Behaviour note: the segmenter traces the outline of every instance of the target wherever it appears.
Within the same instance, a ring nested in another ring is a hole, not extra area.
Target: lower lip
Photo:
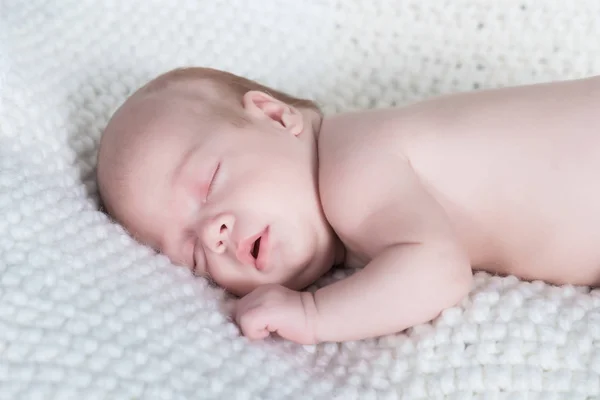
[[[265,231],[261,237],[259,253],[258,257],[256,260],[256,268],[260,271],[264,271],[267,267],[266,263],[268,262],[269,256],[269,247],[268,249],[269,241],[269,226],[265,230]]]

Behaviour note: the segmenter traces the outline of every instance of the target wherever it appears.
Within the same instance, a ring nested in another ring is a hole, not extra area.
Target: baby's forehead
[[[145,167],[139,172],[146,173],[153,173],[152,171],[156,169],[160,169],[166,172],[176,167],[182,157],[196,146],[198,135],[194,135],[193,127],[179,121],[168,121],[164,124],[157,124],[148,130],[148,134],[145,139],[139,142],[138,149],[134,150],[137,155],[134,160]]]
[[[138,170],[134,175],[146,175],[158,168],[162,170],[172,167],[190,148],[201,146],[205,141],[218,139],[218,133],[223,128],[220,122],[224,117],[217,115],[211,115],[210,105],[203,104],[197,100],[166,93],[152,95],[139,99],[132,99],[132,103],[124,106],[114,126],[113,136],[117,137],[112,146],[116,158],[128,158],[124,162],[130,164],[132,170]]]
[[[122,117],[122,123],[123,127],[120,131],[126,141],[128,135],[137,146],[149,145],[168,146],[178,144],[190,139],[198,124],[197,118],[184,103],[165,102],[165,103],[143,105],[125,113]]]

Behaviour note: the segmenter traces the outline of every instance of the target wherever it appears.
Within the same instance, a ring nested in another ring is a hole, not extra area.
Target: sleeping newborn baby
[[[116,112],[103,133],[98,156],[98,185],[105,210],[135,238],[238,296],[233,315],[243,334],[252,339],[265,338],[271,333],[302,344],[354,340],[390,334],[434,319],[441,311],[458,303],[471,290],[473,269],[551,283],[595,286],[600,283],[600,190],[597,182],[600,169],[600,77],[448,95],[401,107],[324,116],[312,101],[296,98],[227,72],[203,68],[185,68],[163,74],[136,91]],[[365,268],[313,293],[304,290],[335,265]]]

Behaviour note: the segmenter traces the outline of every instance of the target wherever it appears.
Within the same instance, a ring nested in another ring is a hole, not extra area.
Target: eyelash
[[[220,162],[217,166],[215,171],[211,179],[211,181],[208,188],[205,200],[209,197],[211,193],[213,188],[213,184],[215,180],[220,169],[220,164],[221,166]]]

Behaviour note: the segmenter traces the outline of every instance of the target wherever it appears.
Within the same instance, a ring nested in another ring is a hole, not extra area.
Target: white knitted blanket
[[[99,136],[109,116],[133,89],[158,73],[183,65],[211,66],[241,74],[295,94],[316,98],[328,112],[405,103],[441,93],[600,74],[600,1],[590,1],[382,0],[256,0],[183,1],[111,0],[0,0],[0,399],[538,399],[600,399],[600,291],[525,282],[479,274],[472,294],[458,307],[448,310],[433,323],[377,340],[315,346],[299,346],[274,340],[250,344],[220,310],[223,293],[136,243],[98,211],[93,164]]]

